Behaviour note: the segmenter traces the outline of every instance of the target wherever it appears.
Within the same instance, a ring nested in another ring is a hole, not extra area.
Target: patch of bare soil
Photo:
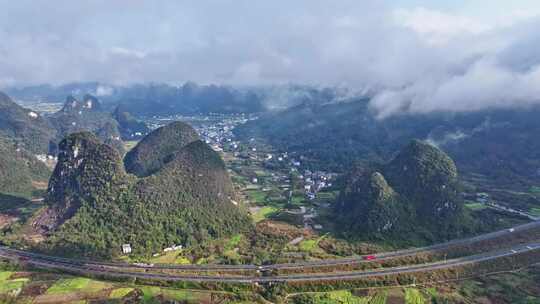
[[[21,294],[22,297],[36,297],[41,295],[44,294],[51,285],[51,283],[43,282],[37,282],[35,283],[30,283],[26,285],[25,286],[22,291]]]
[[[11,279],[27,278],[31,276],[32,273],[30,272],[16,272],[11,275]]]
[[[10,215],[4,214],[0,214],[0,229],[4,228],[8,226],[17,221],[18,221],[18,217],[17,217]]]
[[[23,228],[23,237],[26,241],[34,243],[38,243],[43,241],[51,230],[58,226],[62,220],[59,215],[58,211],[52,208],[44,207],[36,212],[36,213]]]
[[[388,292],[386,304],[405,304],[405,300],[403,290],[401,289],[390,289]]]
[[[39,190],[46,190],[48,186],[48,181],[37,181],[33,180],[31,184],[32,184],[33,187]]]
[[[257,233],[258,233],[270,236],[279,237],[285,237],[290,241],[301,236],[307,237],[311,235],[308,230],[301,229],[287,223],[268,220],[266,220],[257,224],[256,229]]]

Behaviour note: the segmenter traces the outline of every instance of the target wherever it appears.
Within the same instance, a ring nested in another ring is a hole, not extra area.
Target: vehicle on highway
[[[140,263],[134,263],[135,266],[144,267],[153,267],[154,265],[155,264]]]
[[[375,260],[376,258],[376,256],[372,255],[366,255],[368,256],[364,256],[363,259],[366,260]]]

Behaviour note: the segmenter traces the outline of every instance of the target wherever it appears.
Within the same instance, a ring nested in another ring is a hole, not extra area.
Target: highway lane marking
[[[313,262],[293,263],[266,265],[254,265],[250,264],[244,265],[173,265],[157,264],[150,267],[124,263],[111,263],[70,259],[59,257],[48,256],[4,247],[0,247],[0,249],[9,250],[30,256],[41,257],[48,259],[68,261],[72,262],[106,266],[113,267],[136,268],[142,269],[179,270],[210,271],[225,271],[262,270],[294,269],[298,268],[343,265],[354,263],[361,263],[374,262],[365,260],[363,256],[357,257],[317,261]],[[472,243],[502,236],[508,234],[514,234],[519,231],[540,227],[540,221],[536,221],[526,224],[469,238],[456,240],[424,247],[407,249],[384,253],[374,254],[377,258],[375,261],[385,260],[400,257],[410,256],[419,252],[445,248],[461,244]]]
[[[402,266],[377,270],[373,270],[354,272],[350,272],[327,274],[304,274],[281,276],[260,277],[246,276],[231,276],[227,277],[221,276],[205,276],[195,275],[177,276],[140,272],[119,272],[107,271],[88,266],[72,265],[66,262],[52,261],[27,260],[29,264],[55,269],[62,269],[70,271],[114,276],[117,277],[132,277],[181,281],[212,282],[261,283],[267,282],[306,281],[313,281],[317,280],[321,281],[335,279],[350,279],[395,274],[434,270],[455,267],[500,258],[530,251],[540,249],[540,243],[534,243],[515,247],[510,251],[502,250],[455,259],[417,265],[407,266]],[[15,259],[20,257],[9,254],[2,254],[0,248],[0,257]]]

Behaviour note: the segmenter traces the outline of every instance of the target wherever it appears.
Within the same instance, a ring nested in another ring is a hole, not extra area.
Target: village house
[[[123,254],[130,254],[132,251],[131,245],[129,244],[123,244],[122,246],[122,250]]]

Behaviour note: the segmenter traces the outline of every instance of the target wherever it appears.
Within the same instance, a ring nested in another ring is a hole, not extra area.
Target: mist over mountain
[[[369,90],[376,93],[371,104],[380,117],[402,113],[420,113],[441,111],[462,112],[492,108],[511,108],[536,105],[540,102],[538,88],[540,59],[537,51],[540,8],[535,1],[497,1],[496,5],[484,0],[464,6],[461,2],[421,4],[413,1],[392,2],[382,1],[346,1],[330,6],[324,2],[303,0],[293,3],[277,1],[263,5],[248,2],[234,3],[182,3],[167,0],[159,6],[149,2],[130,7],[123,2],[105,5],[100,1],[93,3],[62,3],[62,9],[50,14],[42,14],[45,5],[27,5],[26,1],[6,4],[6,14],[0,20],[2,27],[11,29],[0,33],[1,41],[9,41],[3,52],[3,68],[0,74],[0,87],[8,87],[47,83],[58,85],[76,82],[88,82],[94,94],[105,96],[115,91],[106,86],[98,87],[94,82],[124,86],[140,83],[184,83],[189,81],[230,86],[282,85],[289,83],[347,87],[357,91]],[[156,105],[167,108],[170,94],[156,98]],[[50,92],[45,95],[59,100],[68,94],[69,84],[62,95]],[[229,98],[220,89],[207,88],[222,99]],[[186,101],[185,110],[205,112]],[[250,15],[240,19],[236,18],[238,11],[249,11]],[[245,111],[258,105],[241,103]],[[122,20],[112,12],[124,9]],[[138,94],[130,101],[135,102],[142,94]],[[33,21],[22,25],[18,20]]]
[[[449,153],[455,160],[462,173],[478,173],[487,175],[492,178],[518,184],[527,179],[539,179],[540,160],[538,152],[540,141],[537,135],[540,130],[540,122],[537,118],[540,114],[540,107],[534,107],[522,110],[495,109],[460,113],[443,112],[418,114],[411,113],[392,116],[380,119],[370,106],[370,99],[353,99],[346,102],[318,105],[302,105],[275,113],[269,113],[234,130],[242,139],[257,138],[267,142],[279,149],[300,154],[322,167],[339,171],[358,161],[388,161],[412,139],[421,139],[430,141]]]
[[[129,108],[129,114],[137,116],[172,115],[178,114],[185,115],[216,113],[253,113],[283,109],[303,103],[326,103],[346,98],[357,93],[343,87],[329,87],[301,85],[239,86],[202,85],[191,82],[187,82],[183,84],[175,86],[163,83],[147,84],[138,84],[123,86],[118,86],[95,83],[74,83],[55,87],[47,85],[12,88],[7,90],[16,100],[27,101],[59,102],[69,95],[81,100],[86,95],[97,96],[107,110],[112,111],[117,106],[124,110]]]

